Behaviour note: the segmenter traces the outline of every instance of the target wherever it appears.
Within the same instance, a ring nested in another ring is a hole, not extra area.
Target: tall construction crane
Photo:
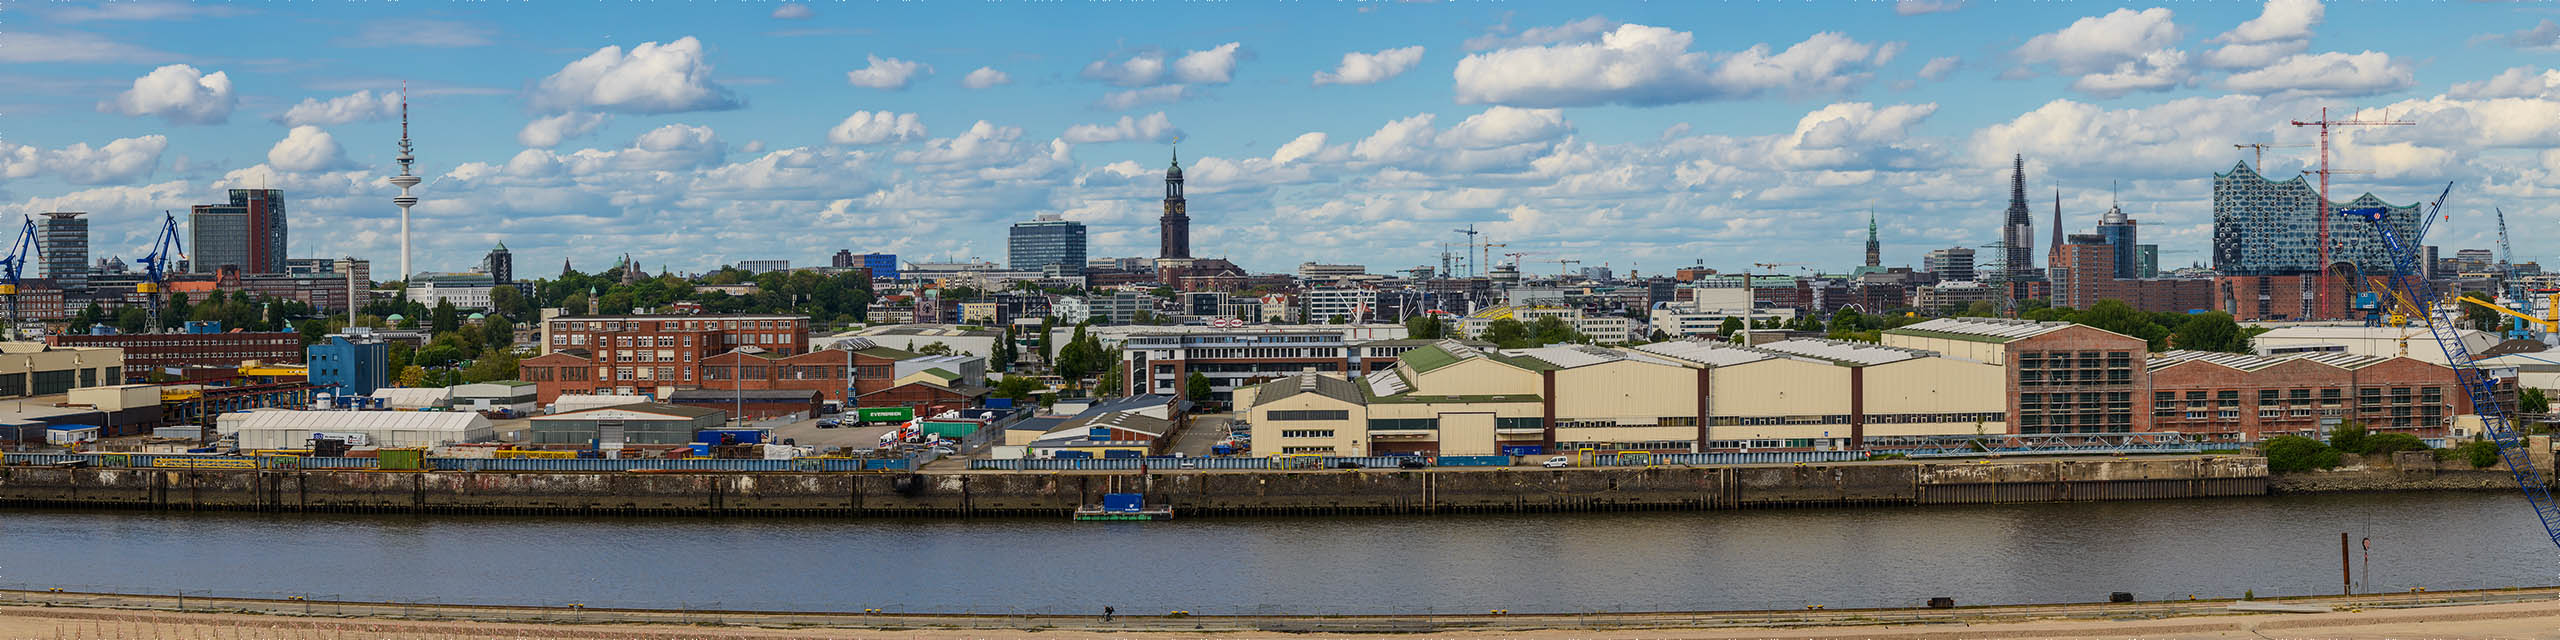
[[[2319,128],[2319,169],[2315,172],[2320,175],[2319,200],[2317,207],[2319,273],[2314,298],[2315,315],[2328,309],[2328,298],[2333,295],[2330,233],[2331,203],[2329,188],[2331,174],[2330,159],[2331,128],[2346,126],[2408,126],[2416,123],[2404,120],[2364,120],[2358,119],[2330,120],[2327,107],[2323,107],[2319,121],[2289,121],[2294,126],[2314,126]]]
[[[2258,143],[2232,145],[2237,149],[2253,149],[2255,153],[2253,160],[2252,167],[2263,172],[2263,150],[2274,148],[2306,148],[2312,145],[2299,144],[2281,145]]]
[[[2498,453],[2535,512],[2551,541],[2560,547],[2560,504],[2554,503],[2521,438],[2510,420],[2509,409],[2495,401],[2493,394],[2496,383],[2474,359],[2461,340],[2453,311],[2439,311],[2433,289],[2423,281],[2414,247],[2404,243],[2388,221],[2388,208],[2358,208],[2340,212],[2344,215],[2363,220],[2373,227],[2395,264],[2392,287],[2415,301],[2429,330],[2456,374],[2456,382],[2470,400],[2473,411],[2480,417],[2483,429],[2497,445]]]
[[[1570,272],[1570,266],[1581,264],[1582,261],[1574,259],[1559,259],[1554,261],[1559,264],[1559,269],[1560,277],[1566,277]]]
[[[164,211],[164,223],[150,253],[136,260],[145,268],[145,280],[136,285],[137,291],[146,295],[148,314],[146,332],[158,332],[162,326],[160,316],[162,307],[161,294],[165,280],[165,273],[175,260],[184,259],[183,245],[179,237],[173,213]]]
[[[0,297],[5,297],[6,328],[5,333],[7,340],[20,340],[18,297],[22,267],[34,248],[36,227],[31,218],[26,218],[23,222],[20,235],[6,256],[0,258]]]
[[[1482,268],[1481,264],[1475,261],[1475,244],[1476,238],[1481,232],[1475,229],[1470,223],[1466,228],[1453,230],[1453,232],[1467,236],[1466,249],[1461,255],[1467,258],[1470,263],[1468,272],[1470,276],[1478,275]]]

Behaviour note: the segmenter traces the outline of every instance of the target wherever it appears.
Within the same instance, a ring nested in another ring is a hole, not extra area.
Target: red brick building
[[[672,389],[703,387],[703,360],[748,346],[778,357],[808,352],[808,322],[805,317],[777,315],[711,315],[677,316],[627,315],[623,316],[563,316],[544,319],[541,332],[544,355],[520,361],[520,378],[537,384],[539,402],[549,403],[564,393],[657,394],[663,397]]]
[[[44,337],[47,345],[68,347],[109,347],[123,349],[126,377],[137,378],[165,367],[237,367],[246,359],[274,363],[300,363],[305,359],[300,334],[284,332],[230,332],[226,333],[180,333],[93,335],[53,335]]]
[[[2328,296],[2328,309],[2314,309],[2318,278],[2317,274],[2255,276],[2241,275],[2217,276],[2213,281],[2211,296],[2213,309],[2231,314],[2236,320],[2244,322],[2325,319],[2345,318],[2344,301],[2354,296],[2350,293]],[[2346,276],[2338,276],[2332,285],[2352,289],[2352,284]]]
[[[2141,339],[2078,324],[1989,318],[1943,318],[1883,331],[1883,345],[1936,351],[1947,356],[2004,365],[2008,423],[2015,433],[2116,433],[2136,431],[2148,412],[2147,343]]]
[[[2444,437],[2449,416],[2471,413],[2470,399],[2456,385],[2452,368],[2404,357],[2389,358],[2332,353],[2268,356],[2192,351],[2174,351],[2157,355],[2149,364],[2152,402],[2148,431],[2179,431],[2191,438],[2232,442],[2255,441],[2278,435],[2317,436],[2324,425],[2353,420],[2376,432],[2401,432],[2424,438]]]

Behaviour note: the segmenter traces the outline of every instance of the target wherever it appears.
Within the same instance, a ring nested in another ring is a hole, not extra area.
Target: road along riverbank
[[[2260,456],[2196,456],[2034,458],[1957,461],[1899,460],[1808,464],[1688,467],[1355,469],[1334,470],[960,471],[881,473],[390,472],[367,470],[160,469],[0,467],[0,506],[299,512],[492,513],[689,515],[1063,516],[1110,493],[1143,493],[1148,504],[1172,506],[1179,516],[1451,513],[1727,509],[1766,507],[2073,502],[2265,495],[2271,478]]]
[[[2305,597],[2245,601],[2217,600],[1900,609],[1562,614],[1512,613],[1370,616],[1190,616],[1176,612],[1121,615],[1107,622],[1096,616],[1022,616],[647,610],[395,604],[296,600],[220,599],[0,590],[0,637],[86,639],[192,637],[475,638],[978,638],[1037,634],[1041,637],[1111,637],[1143,632],[1230,637],[1297,637],[1427,633],[1439,636],[1530,638],[1585,637],[1595,629],[1623,638],[1922,638],[2165,637],[2525,637],[2560,625],[2560,588]]]

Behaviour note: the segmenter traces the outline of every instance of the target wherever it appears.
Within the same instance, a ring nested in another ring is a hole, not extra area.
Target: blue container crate
[[[1118,513],[1135,513],[1142,510],[1144,502],[1143,494],[1133,493],[1111,493],[1104,496],[1103,505],[1104,511]]]
[[[1544,454],[1544,447],[1540,445],[1521,445],[1517,446],[1505,446],[1501,448],[1504,455],[1513,456],[1532,456]]]

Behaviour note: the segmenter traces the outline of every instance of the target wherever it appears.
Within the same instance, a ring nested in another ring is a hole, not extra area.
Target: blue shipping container
[[[1069,450],[1062,450],[1055,452],[1054,457],[1060,459],[1083,459],[1092,457],[1090,452]]]
[[[1010,409],[1014,406],[1012,398],[989,398],[984,401],[984,407],[992,409]]]
[[[1140,452],[1131,450],[1121,450],[1115,449],[1105,451],[1104,458],[1137,458],[1142,457]]]
[[[1505,455],[1518,456],[1527,456],[1542,455],[1544,451],[1543,446],[1535,445],[1527,445],[1523,446],[1505,446],[1501,448]]]
[[[1143,507],[1143,494],[1133,493],[1112,493],[1104,495],[1103,508],[1105,512],[1133,513],[1141,511]]]

